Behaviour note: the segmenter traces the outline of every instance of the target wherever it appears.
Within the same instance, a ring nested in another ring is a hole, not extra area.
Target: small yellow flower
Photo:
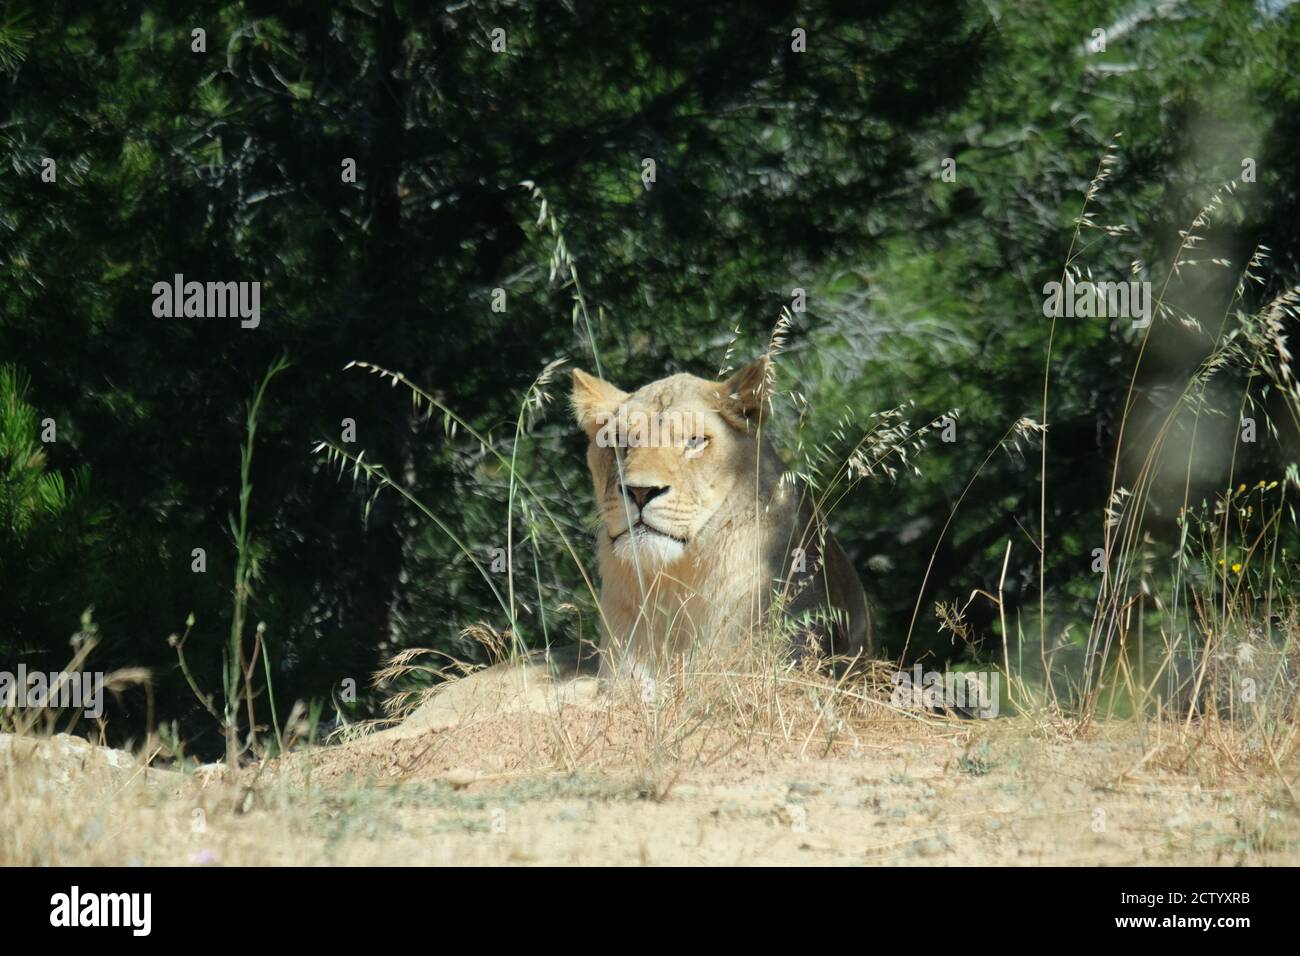
[[[1242,567],[1241,563],[1234,563],[1232,566],[1232,571],[1236,574],[1240,574]]]
[[[1246,491],[1247,486],[1243,482],[1238,489],[1238,493],[1242,493]]]

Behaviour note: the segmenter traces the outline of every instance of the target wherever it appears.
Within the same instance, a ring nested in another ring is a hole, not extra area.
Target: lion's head
[[[752,483],[761,453],[757,429],[765,410],[769,361],[764,357],[724,381],[712,381],[681,373],[652,383],[630,394],[601,379],[575,369],[572,399],[577,419],[589,438],[588,460],[605,533],[615,559],[654,568],[672,565],[690,553],[692,543],[712,525],[728,520],[728,506],[735,504],[734,485],[747,475]]]

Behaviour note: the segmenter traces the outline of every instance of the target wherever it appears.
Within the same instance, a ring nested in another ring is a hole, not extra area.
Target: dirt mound
[[[594,771],[617,773],[633,770],[653,753],[655,723],[643,707],[623,706],[598,693],[595,679],[588,677],[554,677],[541,668],[528,665],[491,668],[448,683],[398,726],[332,747],[317,749],[296,757],[296,766],[310,771],[312,780],[320,785],[371,778],[382,780],[436,780],[453,782],[499,780],[552,771]]]
[[[22,774],[39,789],[64,787],[76,782],[95,782],[120,786],[136,781],[153,786],[175,786],[183,776],[170,771],[149,767],[127,751],[94,745],[83,738],[65,734],[59,734],[47,737],[31,737],[0,733],[0,767],[12,774]]]

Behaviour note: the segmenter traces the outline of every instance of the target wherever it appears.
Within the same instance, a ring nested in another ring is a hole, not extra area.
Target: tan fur
[[[581,371],[574,371],[573,401],[576,417],[590,439],[587,457],[602,521],[597,537],[603,621],[601,674],[651,671],[699,651],[702,646],[727,647],[760,632],[775,595],[788,618],[796,621],[821,614],[820,622],[801,629],[796,645],[811,643],[822,652],[853,659],[871,654],[871,622],[865,594],[850,562],[794,481],[781,481],[784,465],[760,431],[766,408],[768,361],[764,357],[723,383],[679,373],[629,393]],[[624,493],[621,488],[667,490]]]

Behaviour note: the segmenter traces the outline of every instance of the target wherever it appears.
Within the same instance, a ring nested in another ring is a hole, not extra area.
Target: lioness
[[[445,685],[389,735],[404,737],[453,726],[476,716],[576,700],[594,689],[588,677],[645,674],[708,646],[732,646],[761,631],[775,599],[791,626],[792,650],[798,656],[811,644],[820,652],[851,660],[872,653],[870,614],[864,593],[848,559],[795,483],[781,481],[784,465],[758,429],[766,412],[768,361],[764,357],[723,383],[677,374],[629,394],[582,371],[574,371],[572,400],[577,419],[589,436],[588,461],[603,522],[598,534],[603,639],[599,650],[586,643],[539,650]]]
[[[765,356],[721,383],[678,373],[629,393],[578,369],[573,372],[572,401],[577,420],[589,437],[587,458],[603,525],[597,535],[603,623],[599,670],[603,677],[647,672],[699,651],[702,646],[727,647],[759,631],[775,598],[790,623],[796,657],[809,647],[841,659],[863,658],[872,652],[871,618],[864,592],[851,563],[797,483],[783,479],[784,465],[759,428],[768,409],[769,359]]]

